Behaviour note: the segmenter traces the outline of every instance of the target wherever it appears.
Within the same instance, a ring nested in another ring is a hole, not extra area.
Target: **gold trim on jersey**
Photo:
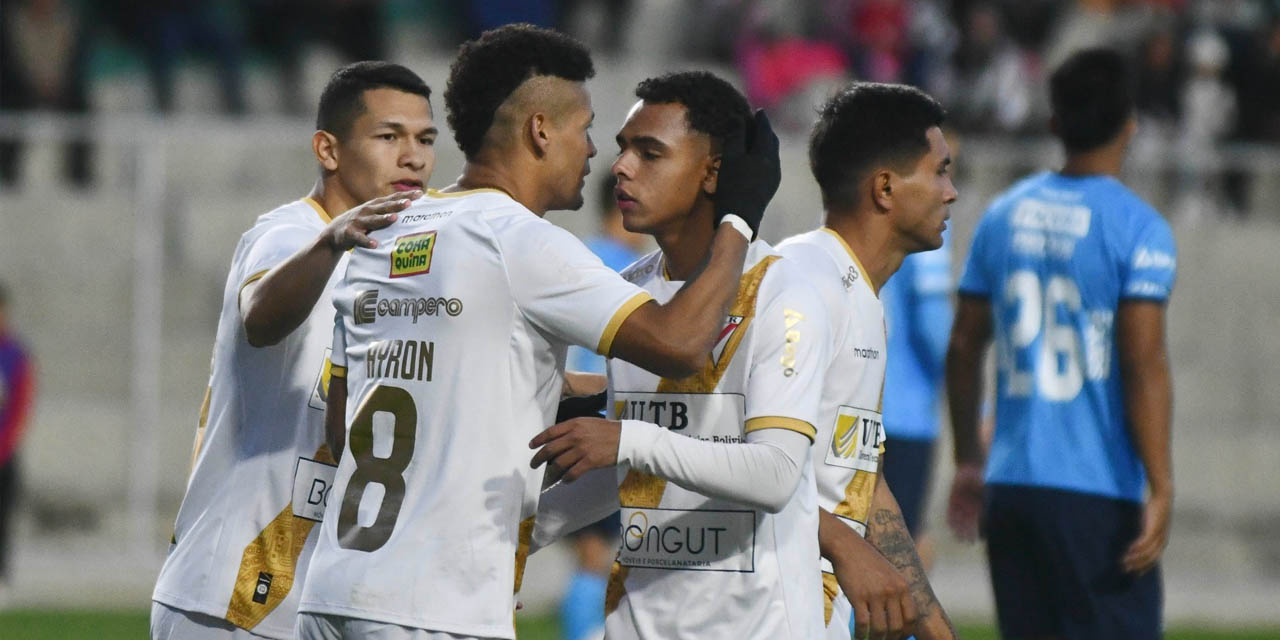
[[[845,490],[844,498],[832,511],[833,515],[852,520],[865,524],[868,519],[871,503],[877,482],[879,472],[855,471]],[[826,622],[830,622],[833,600],[835,596],[835,592],[825,589],[828,574],[823,573]],[[879,452],[882,457],[886,449],[883,441],[879,446]],[[833,583],[835,578],[831,576]]]
[[[445,192],[435,189],[427,189],[426,195],[436,198],[446,198],[461,197],[478,193],[498,193],[512,197],[507,192],[501,189],[484,187],[485,188],[479,188],[453,192]]]
[[[309,534],[317,522],[306,518],[294,516],[292,499],[283,509],[244,550],[225,618],[230,622],[244,629],[251,629],[259,623],[283,601],[293,586],[297,562]],[[321,444],[313,457],[318,461],[330,464],[336,464],[327,444]],[[262,602],[253,601],[261,578],[265,573],[269,584]]]
[[[765,429],[777,428],[795,431],[809,438],[812,443],[816,439],[817,429],[806,421],[788,417],[778,416],[761,416],[745,420],[744,433],[749,433]]]
[[[249,276],[240,286],[237,295],[239,296],[247,286],[263,278],[271,269],[263,269]]]
[[[211,402],[211,386],[207,386],[199,411],[197,430],[193,445],[188,475],[188,482],[189,482],[203,445]],[[171,544],[176,544],[176,525],[171,535]]]
[[[833,573],[822,572],[822,583],[824,595],[824,625],[829,627],[833,614],[835,597],[840,593],[838,581]]]
[[[741,277],[737,296],[730,310],[729,315],[742,317],[739,327],[730,338],[718,360],[712,359],[709,353],[705,367],[693,375],[682,379],[662,378],[657,387],[657,393],[709,393],[714,391],[737,350],[754,316],[759,287],[769,267],[781,256],[771,255],[764,258]],[[619,487],[619,498],[621,506],[639,508],[655,508],[659,506],[667,483],[666,479],[634,470],[630,470]],[[626,591],[625,583],[631,567],[624,566],[615,560],[611,570],[605,598],[605,614],[610,614],[616,609]]]
[[[517,547],[515,556],[514,593],[518,593],[521,589],[527,560],[530,552],[532,537],[535,527],[535,516],[531,516],[522,520],[519,526]]]
[[[601,355],[608,357],[617,333],[627,318],[637,309],[654,298],[648,292],[639,292],[625,302],[616,310],[607,324],[599,340],[596,352]]]
[[[331,359],[326,358],[325,365],[325,370],[328,374],[328,378],[347,378],[347,367],[338,365],[332,363]],[[325,384],[326,392],[329,386]]]
[[[332,217],[323,207],[318,201],[310,197],[305,197],[301,200],[312,207],[323,221],[327,224],[332,221]]]
[[[877,299],[880,287],[875,281],[871,279],[867,271],[852,248],[838,232],[828,227],[822,227],[821,231],[826,232],[836,239],[845,250],[863,277],[870,286]]]

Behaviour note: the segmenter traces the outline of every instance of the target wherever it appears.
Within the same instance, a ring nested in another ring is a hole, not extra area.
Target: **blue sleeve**
[[[924,364],[931,373],[940,373],[949,340],[953,312],[951,300],[952,282],[949,245],[945,244],[942,248],[912,256],[911,284],[910,324],[911,338],[918,352],[924,356]]]
[[[1143,299],[1164,302],[1170,297],[1176,278],[1176,247],[1171,229],[1166,221],[1153,211],[1152,217],[1138,229],[1128,247],[1128,256],[1122,261],[1124,273],[1121,299]]]
[[[975,231],[958,289],[962,293],[990,298],[995,285],[990,280],[990,275],[986,270],[984,262],[991,260],[990,250],[991,238],[993,231],[992,213],[989,209],[979,223]]]

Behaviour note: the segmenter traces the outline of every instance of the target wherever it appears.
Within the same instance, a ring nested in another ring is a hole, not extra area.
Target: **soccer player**
[[[941,247],[950,203],[958,197],[949,174],[951,155],[940,128],[944,115],[941,105],[919,90],[902,85],[855,83],[825,103],[810,138],[809,163],[822,194],[826,226],[785,240],[778,250],[799,265],[821,294],[832,333],[832,360],[824,378],[814,464],[821,510],[819,535],[822,547],[826,638],[848,638],[851,613],[858,637],[900,637],[914,628],[918,638],[953,638],[954,631],[932,591],[893,494],[880,473],[885,444],[881,402],[885,383],[886,337],[880,289],[909,254]]]
[[[776,146],[766,145],[728,158],[720,169],[736,187],[717,200],[707,233],[714,237],[700,273],[664,304],[612,271],[569,233],[542,219],[549,209],[577,209],[594,146],[588,133],[593,114],[584,82],[594,74],[591,59],[583,45],[561,34],[524,24],[495,29],[463,45],[451,69],[445,99],[449,122],[467,162],[457,184],[416,201],[387,228],[372,233],[377,249],[356,249],[333,301],[339,312],[334,334],[334,378],[328,398],[329,424],[346,442],[301,605],[297,635],[304,639],[372,636],[392,638],[514,637],[513,611],[542,477],[530,471],[527,441],[553,420],[562,389],[567,344],[576,344],[683,379],[703,364],[736,291],[747,246],[780,179]]]
[[[959,536],[975,537],[984,488],[983,457],[977,430],[984,352],[994,335],[997,358],[995,431],[985,472],[985,534],[1001,634],[1006,638],[1158,638],[1161,634],[1161,582],[1157,563],[1166,542],[1172,496],[1170,439],[1171,388],[1165,341],[1165,306],[1175,281],[1175,246],[1169,224],[1117,179],[1135,124],[1131,86],[1122,56],[1110,50],[1085,50],[1070,57],[1051,76],[1052,129],[1067,150],[1064,168],[1027,177],[997,198],[979,222],[959,288],[960,295],[945,371],[958,463],[947,517]]]
[[[210,375],[195,438],[192,471],[176,522],[173,542],[154,589],[151,634],[156,639],[249,638],[292,638],[300,589],[333,473],[333,460],[326,443],[323,419],[329,376],[326,354],[332,335],[332,315],[326,307],[313,313],[308,309],[293,320],[296,331],[252,339],[246,317],[262,306],[255,296],[259,277],[320,237],[347,245],[328,248],[341,257],[351,241],[343,232],[356,218],[377,220],[397,211],[428,181],[434,164],[433,144],[437,134],[429,102],[430,89],[416,74],[401,66],[383,62],[361,62],[341,68],[332,76],[321,96],[312,144],[321,174],[309,196],[265,213],[239,241],[225,286]],[[317,297],[326,297],[331,285],[328,270],[320,275]],[[331,222],[330,211],[348,211]],[[261,326],[279,328],[279,320]],[[275,341],[275,347],[254,348]]]
[[[560,532],[621,507],[622,538],[606,595],[606,636],[612,638],[811,638],[820,632],[821,594],[819,586],[816,500],[809,458],[825,361],[826,331],[821,303],[799,272],[763,241],[756,240],[746,255],[743,275],[716,344],[695,375],[683,378],[657,376],[615,359],[608,363],[610,419],[579,418],[550,428],[530,443],[539,449],[533,463],[552,462],[572,482],[547,492],[534,542],[542,547]],[[729,84],[707,72],[680,72],[646,80],[637,85],[637,102],[617,135],[616,194],[627,230],[653,235],[660,248],[623,272],[659,299],[669,298],[704,260],[712,238],[713,200],[729,187],[717,172],[721,156],[740,143],[736,132],[754,124],[745,98]],[[578,477],[600,466],[604,471]]]
[[[944,233],[943,246],[938,249],[907,255],[897,273],[882,286],[879,296],[885,307],[888,350],[892,355],[885,364],[884,424],[887,438],[893,442],[893,455],[885,458],[882,472],[900,506],[904,521],[916,544],[926,568],[931,564],[931,544],[927,543],[924,521],[936,441],[939,431],[939,402],[947,344],[954,312],[951,300],[953,285],[948,234]]]

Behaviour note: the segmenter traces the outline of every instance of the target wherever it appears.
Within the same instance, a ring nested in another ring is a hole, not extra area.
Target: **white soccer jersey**
[[[527,545],[538,496],[543,472],[530,470],[529,440],[553,422],[561,393],[567,345],[576,343],[606,354],[622,321],[652,296],[615,274],[568,232],[540,218],[499,190],[485,189],[448,195],[432,191],[401,213],[398,222],[372,235],[381,243],[375,250],[356,249],[335,297],[334,368],[348,378],[347,439],[301,609],[470,636],[512,638],[517,547]]]
[[[314,542],[313,527],[322,515],[327,486],[333,475],[332,457],[325,445],[323,421],[328,381],[326,358],[332,335],[331,291],[337,280],[336,273],[306,322],[275,346],[253,349],[245,338],[239,307],[239,294],[244,287],[315,239],[331,218],[310,198],[282,206],[264,215],[238,242],[225,286],[211,366],[210,384],[202,407],[193,455],[193,468],[175,526],[174,540],[157,582],[152,599],[172,607],[223,618],[254,633],[275,638],[292,638],[300,589]]]
[[[881,416],[886,354],[886,335],[883,307],[865,269],[847,243],[831,229],[822,228],[787,239],[778,245],[781,253],[798,264],[824,300],[831,329],[831,364],[825,375],[814,458],[819,504],[864,537],[885,439]],[[852,607],[840,591],[829,561],[822,559],[827,637],[847,640]]]
[[[615,639],[734,638],[811,639],[821,630],[821,592],[818,576],[817,509],[812,467],[805,456],[800,484],[785,509],[774,515],[730,500],[714,499],[637,470],[618,472],[623,536],[606,595],[606,636]],[[746,434],[757,429],[786,428],[814,438],[822,376],[827,356],[821,302],[796,269],[761,240],[750,245],[738,293],[720,337],[703,370],[683,380],[664,379],[616,358],[608,363],[611,417],[643,420],[701,440],[727,443],[744,442]],[[622,273],[663,301],[671,299],[683,283],[667,280],[660,251],[637,262]]]

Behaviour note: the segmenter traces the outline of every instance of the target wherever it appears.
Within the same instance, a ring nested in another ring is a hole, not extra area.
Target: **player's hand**
[[[919,617],[906,580],[886,558],[866,540],[851,532],[847,543],[841,545],[840,557],[831,559],[840,588],[853,606],[855,623],[854,639],[897,640],[911,635]]]
[[[419,190],[404,192],[398,192],[370,200],[347,211],[333,219],[326,227],[325,232],[329,244],[334,251],[343,252],[355,247],[374,248],[378,246],[377,241],[369,237],[370,232],[387,227],[398,219],[398,212],[408,207],[412,201],[422,196],[423,192]]]
[[[730,135],[724,143],[714,197],[716,225],[727,214],[737,215],[746,222],[754,234],[758,233],[765,209],[777,190],[781,180],[778,140],[763,110],[757,110],[754,119],[746,124],[745,128]]]
[[[978,524],[982,506],[984,485],[982,464],[962,463],[957,466],[951,489],[947,514],[948,523],[957,539],[967,542],[974,542],[978,537]]]
[[[562,478],[566,482],[572,482],[587,472],[599,468],[616,465],[622,424],[618,421],[586,417],[569,420],[552,426],[537,435],[529,444],[530,449],[538,449],[531,462],[531,467],[535,468],[545,463],[551,463],[546,482],[551,483]]]
[[[1154,495],[1149,498],[1144,507],[1140,534],[1126,551],[1121,561],[1122,569],[1127,572],[1140,575],[1151,569],[1158,561],[1167,543],[1172,501],[1172,495]]]

